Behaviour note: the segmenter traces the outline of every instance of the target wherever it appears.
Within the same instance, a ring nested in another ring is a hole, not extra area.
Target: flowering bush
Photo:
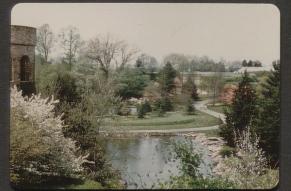
[[[266,188],[270,188],[275,186],[278,180],[278,175],[268,167],[268,162],[263,151],[259,146],[259,138],[256,134],[252,134],[248,128],[240,133],[235,132],[235,143],[237,152],[236,156],[232,156],[228,158],[224,161],[223,170],[224,171],[223,176],[229,180],[235,183],[237,188],[250,189],[259,188],[261,189]],[[271,181],[265,181],[269,179]]]
[[[61,117],[63,116],[55,116],[54,109],[55,105],[58,101],[51,98],[44,99],[39,96],[41,95],[32,95],[30,98],[22,96],[22,92],[13,87],[11,90],[11,95],[10,99],[11,105],[11,122],[10,147],[11,151],[10,158],[12,181],[19,181],[28,180],[31,178],[25,176],[28,174],[42,176],[73,176],[82,171],[82,165],[86,160],[86,156],[82,156],[76,157],[77,149],[75,145],[75,142],[68,138],[65,138],[62,132],[64,126]]]

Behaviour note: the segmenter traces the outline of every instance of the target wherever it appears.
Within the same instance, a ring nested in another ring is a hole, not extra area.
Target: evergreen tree
[[[195,114],[195,108],[193,104],[193,101],[190,99],[189,99],[186,106],[186,112],[188,115],[192,115]]]
[[[262,84],[263,88],[262,97],[259,101],[260,107],[259,117],[255,120],[254,124],[254,128],[256,133],[260,138],[260,145],[263,150],[268,154],[272,162],[274,163],[278,162],[279,156],[279,147],[280,115],[280,98],[279,94],[280,80],[280,64],[275,62],[273,65],[274,70],[270,74],[266,82]]]
[[[250,125],[253,120],[254,116],[256,113],[256,95],[254,90],[250,84],[251,80],[247,72],[244,72],[243,76],[238,86],[238,90],[237,88],[234,93],[234,97],[232,105],[230,105],[228,109],[225,110],[226,120],[226,124],[222,126],[221,127],[221,131],[220,133],[222,137],[226,140],[228,145],[230,146],[234,146],[234,131],[238,131],[240,132]]]
[[[173,105],[170,99],[166,96],[167,97],[164,97],[155,101],[154,106],[154,110],[159,112],[163,114],[164,113],[168,111],[172,111],[173,109]]]
[[[245,60],[242,61],[242,66],[245,67],[248,65],[247,61]]]
[[[161,87],[163,94],[167,95],[167,94],[171,93],[171,92],[175,87],[174,80],[177,75],[177,71],[175,70],[170,62],[167,62],[167,63],[163,68],[159,75],[159,79],[161,86]]]
[[[151,112],[152,110],[151,106],[149,102],[149,101],[146,100],[144,104],[143,103],[145,111],[146,112]]]
[[[190,77],[188,77],[186,82],[185,83],[183,87],[183,93],[189,94],[192,99],[193,100],[197,101],[199,98],[198,96],[196,84],[194,82]]]
[[[139,106],[138,104],[138,118],[144,118],[144,116],[146,113],[145,109],[144,104],[140,104]]]
[[[254,61],[250,60],[249,61],[247,64],[248,67],[252,67],[253,66],[253,62]]]

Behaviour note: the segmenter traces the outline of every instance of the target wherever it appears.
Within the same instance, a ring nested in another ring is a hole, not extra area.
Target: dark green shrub
[[[181,171],[182,171],[184,175],[189,176],[195,179],[196,178],[199,176],[200,176],[199,170],[198,168],[202,161],[201,160],[201,156],[199,153],[195,152],[192,151],[194,151],[194,147],[192,142],[189,140],[188,140],[184,142],[178,142],[174,143],[174,151],[176,155],[176,158],[181,160]]]
[[[159,116],[163,116],[164,113],[168,111],[172,111],[173,109],[173,105],[171,101],[168,97],[164,97],[164,98],[159,99],[154,102],[154,111],[158,112]]]
[[[193,104],[192,100],[189,99],[186,106],[186,112],[188,115],[192,115],[195,114],[195,108]]]
[[[138,118],[144,118],[144,116],[146,113],[145,109],[145,105],[144,104],[140,104],[140,106],[139,104],[137,110]]]
[[[144,109],[146,113],[149,112],[153,111],[152,110],[151,106],[149,102],[149,101],[146,100],[144,104],[143,105]]]
[[[161,106],[164,111],[172,111],[173,109],[173,105],[169,97],[164,97],[163,99],[162,97]]]

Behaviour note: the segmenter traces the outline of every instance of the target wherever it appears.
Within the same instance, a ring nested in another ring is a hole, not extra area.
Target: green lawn
[[[46,182],[38,184],[32,185],[23,185],[15,186],[16,188],[23,189],[31,190],[34,189],[41,189],[43,188],[55,190],[56,189],[104,189],[104,187],[98,182],[92,180],[88,180],[74,179],[58,177],[59,178],[54,179],[50,179]]]
[[[104,189],[104,187],[102,187],[100,183],[92,180],[87,180],[85,181],[81,184],[73,184],[65,187],[65,189]],[[60,189],[62,189],[61,187]]]
[[[224,108],[226,108],[226,106],[224,105],[219,105],[211,106],[213,105],[209,105],[206,107],[210,110],[212,110],[219,113],[224,113]]]
[[[127,117],[118,117],[113,121],[108,122],[102,130],[112,130],[113,128],[116,130],[146,130],[161,129],[159,130],[168,129],[172,129],[193,128],[211,126],[216,125],[221,123],[220,119],[214,117],[197,110],[195,115],[187,115],[181,112],[168,112],[164,117],[160,117],[151,115],[147,115],[145,119],[139,119],[135,116]]]

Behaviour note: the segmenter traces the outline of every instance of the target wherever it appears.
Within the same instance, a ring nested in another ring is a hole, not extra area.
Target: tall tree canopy
[[[160,72],[159,76],[159,80],[163,94],[167,95],[167,94],[171,93],[171,92],[175,87],[175,85],[174,80],[177,75],[177,71],[175,70],[170,62],[167,62],[166,64]]]
[[[199,99],[197,91],[197,87],[194,81],[191,77],[188,77],[187,80],[183,86],[183,87],[182,91],[187,94],[190,95],[191,99],[196,101],[197,100]]]
[[[234,93],[234,97],[233,102],[225,112],[226,118],[226,125],[221,127],[221,136],[227,141],[228,145],[232,146],[236,145],[234,143],[234,131],[238,131],[239,132],[243,131],[246,127],[250,126],[253,120],[256,113],[256,102],[257,100],[255,92],[251,84],[251,80],[247,72],[244,72],[243,76],[237,88]]]
[[[89,58],[97,63],[100,69],[104,74],[104,75],[107,79],[109,76],[110,71],[114,68],[118,70],[120,70],[124,68],[126,64],[128,64],[134,57],[138,51],[137,49],[131,48],[123,41],[121,41],[115,38],[112,35],[108,34],[104,36],[98,36],[88,42],[87,49],[87,54],[88,58]]]
[[[266,82],[262,84],[263,88],[262,92],[262,96],[259,100],[259,109],[260,107],[259,117],[255,120],[254,124],[255,130],[257,134],[261,138],[260,145],[264,150],[270,157],[273,162],[278,162],[279,156],[279,143],[280,137],[279,139],[280,125],[280,96],[279,92],[280,82],[280,66],[279,62],[274,62],[273,65],[274,70],[270,73]]]
[[[77,28],[72,26],[69,26],[69,27],[62,29],[61,33],[59,35],[60,40],[60,44],[64,51],[64,53],[63,62],[69,65],[69,66],[71,70],[72,66],[76,61],[76,59],[77,53],[82,44],[81,38]]]
[[[44,63],[46,63],[48,62],[48,58],[55,41],[54,42],[55,38],[54,35],[49,25],[47,24],[43,24],[45,25],[40,26],[37,31],[37,44],[36,48],[42,59]]]

